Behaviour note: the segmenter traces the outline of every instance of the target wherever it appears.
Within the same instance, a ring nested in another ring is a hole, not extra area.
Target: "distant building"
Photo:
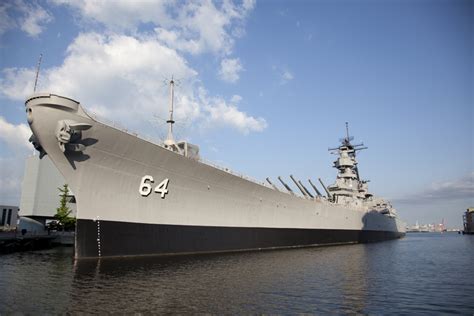
[[[19,208],[16,206],[0,205],[0,229],[6,230],[10,229],[14,229],[17,225],[18,216]]]
[[[464,215],[463,216],[464,228],[463,233],[466,234],[474,234],[474,208],[468,208]]]
[[[20,204],[20,215],[29,217],[39,221],[44,224],[47,219],[53,218],[59,205],[60,195],[58,188],[62,188],[66,181],[54,165],[47,155],[41,159],[36,155],[27,158],[26,160],[24,176],[22,186]],[[72,191],[70,191],[70,197],[71,203],[67,204],[72,211],[70,216],[76,216],[76,206],[74,197]]]

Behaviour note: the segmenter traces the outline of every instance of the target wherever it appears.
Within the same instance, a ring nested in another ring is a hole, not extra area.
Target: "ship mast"
[[[40,69],[41,64],[42,60],[42,56],[43,57],[41,53],[40,55],[37,66],[35,80],[34,87],[34,91],[33,91],[35,94],[37,87],[38,80]]]
[[[174,96],[174,86],[175,82],[174,82],[173,78],[172,78],[169,83],[170,87],[170,93],[169,114],[169,118],[166,122],[168,123],[168,132],[167,139],[163,143],[167,146],[172,146],[176,144],[173,135],[173,124],[176,122],[173,120]]]
[[[170,91],[169,108],[169,117],[166,122],[168,125],[168,134],[166,138],[163,143],[163,147],[169,150],[194,160],[200,160],[199,151],[199,146],[190,143],[186,141],[182,141],[176,142],[173,135],[173,125],[175,122],[173,118],[174,108],[174,88],[176,83],[172,76],[169,82]]]
[[[349,142],[349,133],[348,122],[345,122],[346,130],[346,138]]]

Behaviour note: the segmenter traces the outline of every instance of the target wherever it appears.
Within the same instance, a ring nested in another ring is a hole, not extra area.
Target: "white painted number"
[[[169,193],[168,192],[167,187],[170,179],[166,178],[155,188],[154,192],[159,193],[161,194],[161,198],[165,198],[165,194]]]
[[[153,177],[149,175],[146,175],[142,177],[139,188],[139,192],[142,196],[146,197],[147,196],[152,192],[152,185],[150,184],[154,183],[154,181]],[[159,193],[161,194],[161,198],[165,198],[165,196],[168,192],[167,185],[168,187],[169,179],[167,178],[160,183],[155,187],[154,192]]]
[[[141,179],[139,190],[139,193],[143,196],[148,196],[151,192],[152,189],[151,184],[146,182],[146,181],[150,181],[152,184],[154,180],[152,176],[146,175]]]

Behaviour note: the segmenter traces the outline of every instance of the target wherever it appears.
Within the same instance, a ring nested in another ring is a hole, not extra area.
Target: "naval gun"
[[[319,181],[326,192],[329,200],[332,200],[333,198],[332,194],[330,193],[322,181],[321,178],[318,178]]]
[[[277,185],[274,185],[270,180],[268,176],[266,179],[266,181],[277,191],[281,191],[275,186]]]
[[[311,198],[315,198],[314,197],[309,191],[303,184],[299,179],[298,182],[300,185]]]
[[[295,184],[301,192],[305,198],[308,198],[308,195],[307,194],[300,185],[294,178],[293,175],[290,175],[290,177]]]
[[[321,197],[322,197],[322,195],[315,185],[312,183],[311,179],[308,179],[308,181],[315,191],[318,196]]]
[[[295,195],[294,193],[288,185],[282,180],[280,176],[278,176],[278,179],[282,184],[289,192],[290,194]]]

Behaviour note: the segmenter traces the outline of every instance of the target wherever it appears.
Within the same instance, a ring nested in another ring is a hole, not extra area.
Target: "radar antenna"
[[[345,122],[346,128],[346,139],[349,139],[349,135],[348,122]]]
[[[39,57],[39,58],[36,71],[35,81],[34,86],[34,92],[33,90],[34,94],[36,91],[37,85],[40,69],[41,64],[42,60],[42,55],[43,57],[42,52]]]

